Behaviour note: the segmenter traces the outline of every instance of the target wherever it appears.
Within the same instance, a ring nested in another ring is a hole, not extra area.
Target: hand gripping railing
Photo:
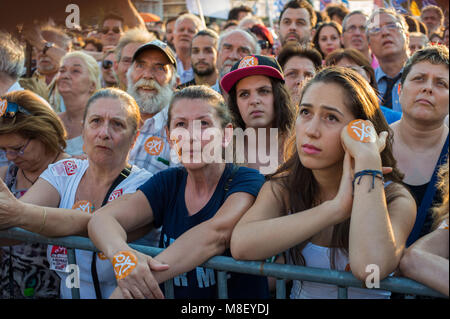
[[[202,267],[214,269],[218,271],[217,281],[218,289],[218,297],[221,299],[227,299],[227,272],[235,272],[273,277],[277,278],[276,283],[276,299],[282,299],[286,298],[286,280],[300,280],[337,285],[338,287],[338,298],[346,299],[348,287],[364,288],[364,283],[357,279],[349,272],[300,266],[276,264],[277,263],[266,263],[258,261],[237,261],[230,257],[220,256],[216,256],[204,263]],[[33,243],[37,242],[43,244],[63,246],[68,249],[68,259],[69,264],[76,264],[75,253],[74,249],[79,249],[99,252],[88,238],[75,236],[49,238],[18,228],[11,228],[6,230],[0,231],[0,238],[6,238]],[[420,295],[444,298],[448,298],[440,293],[411,279],[398,277],[389,277],[380,281],[380,288],[371,288],[412,295]],[[153,257],[160,253],[164,249],[130,244],[131,248]],[[165,297],[170,299],[174,297],[173,279],[165,281]],[[72,298],[76,299],[80,298],[79,288],[72,288]]]

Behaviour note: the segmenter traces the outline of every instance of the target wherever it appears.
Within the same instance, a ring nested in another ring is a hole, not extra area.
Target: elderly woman
[[[12,196],[20,198],[34,185],[43,171],[47,169],[48,165],[68,157],[64,152],[66,134],[62,123],[49,104],[37,95],[28,90],[11,92],[1,98],[0,116],[0,149],[4,150],[10,166],[0,167],[0,177],[4,182]],[[0,240],[0,252],[0,299],[7,298],[58,298],[59,277],[49,270],[46,254],[47,245],[35,244],[19,244],[15,242]],[[4,216],[0,216],[1,221]]]
[[[140,120],[139,108],[134,100],[126,93],[117,89],[110,88],[100,90],[88,100],[84,117],[82,136],[85,142],[84,146],[88,159],[64,159],[49,166],[20,201],[16,200],[3,183],[0,183],[0,219],[2,228],[16,226],[48,237],[74,235],[87,235],[87,224],[95,210],[125,194],[135,192],[136,188],[152,176],[149,172],[128,164],[128,154],[136,139]],[[100,258],[91,252],[77,250],[76,254],[80,273],[80,298],[94,298],[109,297],[116,285],[113,270],[109,261]],[[47,253],[51,269],[55,270],[62,279],[60,289],[62,298],[71,298],[70,289],[64,285],[67,274],[65,270],[68,262],[65,248],[49,246]],[[24,148],[17,149],[10,147],[20,153]],[[98,271],[91,271],[95,266]]]
[[[223,148],[230,140],[231,120],[225,103],[221,95],[206,86],[191,86],[175,93],[168,111],[168,126],[173,146],[178,152],[182,166],[165,170],[155,175],[144,184],[135,194],[121,198],[98,211],[89,223],[89,236],[95,244],[115,266],[119,289],[115,290],[114,297],[136,298],[153,297],[162,297],[162,293],[157,284],[176,276],[174,282],[175,298],[217,298],[217,286],[214,271],[199,266],[215,255],[228,254],[230,236],[234,226],[246,210],[250,207],[258,193],[264,179],[256,170],[225,163],[222,159]],[[156,228],[162,226],[160,246],[166,249],[154,258],[158,261],[168,264],[170,268],[152,273],[151,269],[155,266],[155,260],[130,248],[126,243],[126,232],[152,222]],[[267,280],[263,277],[231,273],[228,284],[230,298],[255,298],[268,297]],[[121,272],[121,259],[124,255],[134,261],[128,273]],[[212,158],[208,157],[211,150],[217,150]]]
[[[59,71],[55,80],[56,84],[57,93],[61,96],[64,106],[61,111],[60,117],[67,131],[67,147],[66,152],[72,155],[81,155],[83,152],[83,140],[81,135],[82,127],[82,121],[87,102],[91,95],[97,90],[101,88],[100,79],[100,70],[98,65],[94,58],[80,51],[76,51],[67,54],[63,57]]]
[[[284,76],[281,67],[273,57],[254,55],[245,57],[236,63],[231,70],[221,81],[222,88],[229,94],[229,107],[234,120],[235,127],[245,130],[246,134],[245,145],[242,150],[236,150],[237,155],[245,154],[245,163],[248,167],[258,169],[264,174],[273,173],[284,160],[283,153],[285,144],[295,120],[295,112],[288,92],[284,84]],[[235,146],[239,148],[238,140]],[[267,153],[271,153],[267,159]]]
[[[415,197],[418,209],[415,224],[407,242],[408,246],[421,237],[429,233],[433,220],[430,208],[433,202],[442,202],[440,195],[436,190],[437,173],[439,166],[443,164],[448,153],[449,129],[445,124],[445,119],[448,114],[449,96],[449,53],[448,48],[441,46],[432,46],[415,52],[405,66],[401,79],[400,102],[402,106],[403,114],[401,120],[391,125],[394,135],[393,152],[398,164],[398,168],[405,174],[403,181]]]

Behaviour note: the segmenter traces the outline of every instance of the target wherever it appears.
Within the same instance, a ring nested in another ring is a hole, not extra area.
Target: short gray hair
[[[365,26],[366,26],[369,19],[368,15],[364,12],[361,10],[356,10],[352,11],[346,15],[342,22],[342,29],[344,33],[346,30],[346,24],[348,20],[351,16],[359,14],[359,15],[363,15],[366,19]]]
[[[115,52],[116,62],[119,63],[121,59],[122,55],[123,48],[127,45],[131,43],[137,43],[144,44],[152,41],[155,40],[155,36],[146,30],[140,29],[135,28],[127,31],[122,35],[116,47]]]
[[[381,7],[373,11],[369,18],[369,20],[367,24],[366,25],[366,35],[368,40],[369,38],[369,34],[368,32],[370,23],[374,20],[375,16],[382,14],[387,14],[392,16],[395,18],[396,22],[400,23],[405,34],[409,34],[409,29],[405,19],[401,14],[396,12],[394,9]]]
[[[23,48],[16,39],[14,39],[9,33],[1,32],[0,30],[0,73],[3,73],[16,80],[24,73],[24,63],[25,57]]]
[[[174,25],[174,29],[176,29],[177,24],[178,24],[182,21],[187,20],[185,19],[191,20],[194,24],[196,26],[197,30],[201,30],[205,28],[201,19],[195,15],[190,13],[186,13],[184,14],[183,14],[178,17],[177,18]]]
[[[218,44],[219,52],[222,48],[222,47],[224,39],[234,33],[239,33],[246,37],[248,41],[251,45],[251,50],[250,54],[255,54],[259,55],[261,51],[261,47],[258,43],[257,39],[254,35],[247,31],[239,28],[229,30],[222,33],[219,38]]]

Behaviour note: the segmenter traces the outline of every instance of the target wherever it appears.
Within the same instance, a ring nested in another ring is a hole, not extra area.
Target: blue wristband
[[[354,188],[355,180],[358,178],[357,184],[359,185],[362,177],[367,175],[372,176],[372,182],[371,189],[368,191],[370,192],[375,187],[374,182],[375,184],[375,178],[380,178],[383,184],[384,184],[384,178],[382,172],[378,170],[362,170],[362,171],[355,173],[355,175],[353,181],[353,190]]]

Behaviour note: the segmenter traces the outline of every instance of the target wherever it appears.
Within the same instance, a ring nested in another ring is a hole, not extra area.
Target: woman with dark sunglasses
[[[48,103],[37,95],[28,90],[11,92],[0,100],[0,149],[5,151],[10,166],[0,167],[0,176],[14,196],[18,198],[22,197],[26,192],[36,181],[48,165],[69,156],[64,151],[66,144],[65,139],[66,133],[61,120]],[[47,246],[39,244],[20,244],[16,242],[1,240],[0,246],[5,246],[0,249],[0,299],[5,298],[57,298],[59,294],[59,279],[57,275],[48,269],[48,263],[46,255]]]

